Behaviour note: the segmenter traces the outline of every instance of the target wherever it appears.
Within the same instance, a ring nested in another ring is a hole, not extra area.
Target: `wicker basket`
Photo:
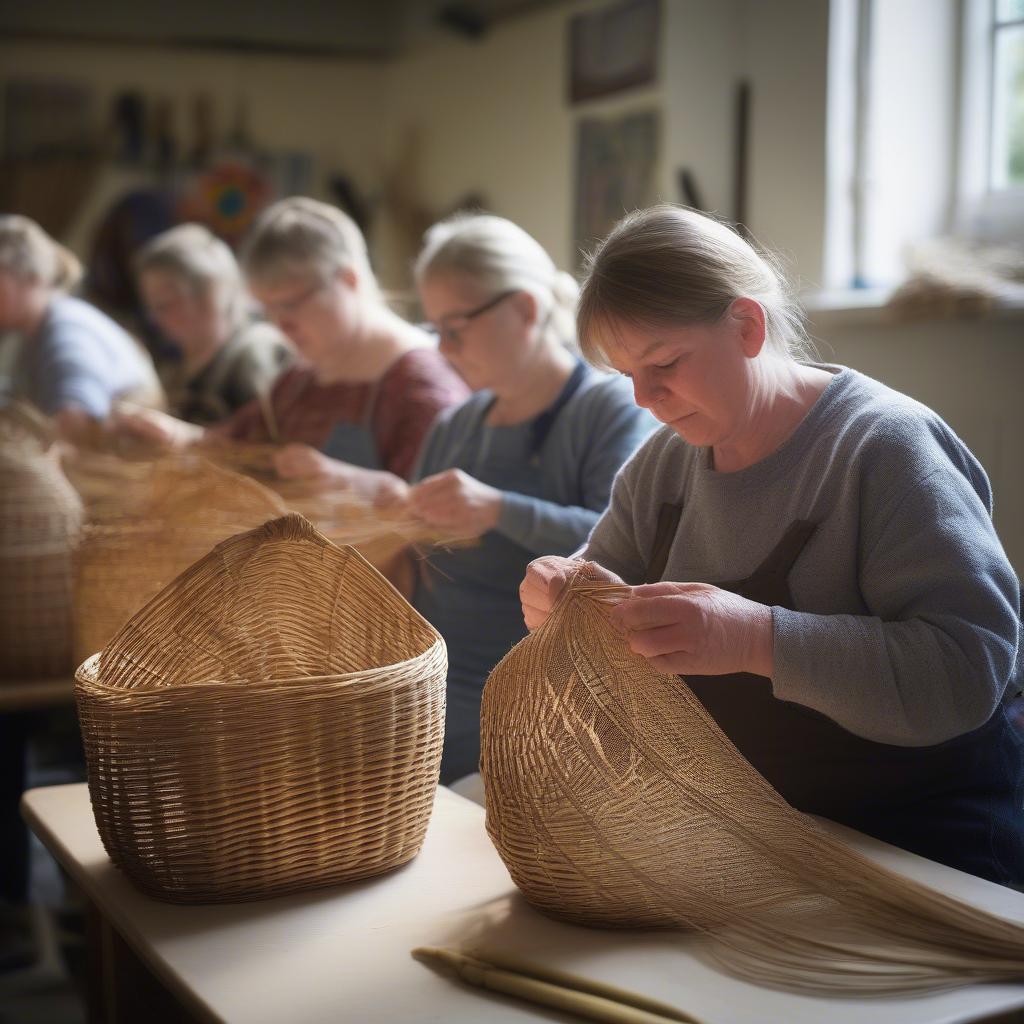
[[[75,558],[74,605],[74,652],[76,665],[103,648],[128,618],[185,569],[223,539],[282,515],[284,507],[278,498],[253,480],[223,470],[195,457],[178,457],[154,463],[129,504],[132,513],[91,524],[85,528]]]
[[[301,517],[290,515],[222,543],[137,613],[106,649],[79,668],[76,690],[94,810],[101,837],[113,861],[146,893],[172,902],[217,902],[259,898],[376,875],[411,860],[422,844],[433,802],[441,757],[447,660],[442,639],[355,550],[335,548]]]
[[[24,400],[14,400],[0,408],[0,450],[9,453],[13,451],[31,452],[41,454],[51,447],[56,438],[53,422],[34,405]]]
[[[82,510],[80,501],[59,468],[55,455],[44,453],[42,439],[24,438],[24,444],[5,433],[0,455],[0,680],[69,676],[73,668],[71,639],[72,550],[81,527]]]

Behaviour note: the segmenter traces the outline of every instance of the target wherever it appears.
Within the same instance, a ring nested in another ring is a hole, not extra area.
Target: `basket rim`
[[[128,688],[105,683],[98,678],[97,666],[103,651],[91,655],[77,667],[74,674],[76,691],[83,690],[109,695],[161,695],[184,690],[194,693],[203,690],[210,690],[220,693],[283,690],[293,692],[306,686],[320,690],[354,687],[361,683],[379,681],[381,673],[399,666],[414,666],[417,662],[433,660],[439,650],[448,653],[443,639],[438,633],[426,649],[407,659],[353,672],[256,680],[251,678],[231,680],[210,679],[137,686]]]

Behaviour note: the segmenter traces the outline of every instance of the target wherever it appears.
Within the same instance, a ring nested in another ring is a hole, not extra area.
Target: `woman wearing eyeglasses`
[[[304,364],[285,371],[276,381],[267,400],[251,402],[226,421],[206,431],[169,417],[146,414],[120,417],[122,428],[168,447],[182,447],[205,438],[260,442],[286,442],[275,457],[275,467],[281,478],[317,478],[327,486],[336,485],[377,497],[393,478],[407,479],[429,428],[440,411],[466,398],[466,386],[439,352],[428,334],[402,320],[385,304],[370,265],[363,237],[356,224],[336,208],[307,198],[296,197],[277,202],[259,217],[242,250],[242,265],[254,296],[303,357]]]
[[[633,405],[628,381],[587,368],[576,351],[574,320],[578,286],[572,277],[558,270],[538,242],[511,222],[494,216],[460,217],[433,227],[416,264],[416,279],[424,310],[439,331],[441,350],[476,393],[464,403],[441,416],[428,437],[407,498],[412,512],[448,534],[475,539],[475,544],[432,553],[417,582],[412,604],[445,636],[449,660],[446,729],[441,781],[445,784],[478,770],[480,694],[489,671],[526,632],[517,589],[527,564],[540,553],[555,549],[567,555],[580,547],[607,505],[615,472],[657,424],[649,414]]]

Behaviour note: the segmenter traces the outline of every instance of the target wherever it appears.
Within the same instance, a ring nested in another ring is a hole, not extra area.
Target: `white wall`
[[[468,191],[482,192],[493,208],[531,230],[564,268],[572,268],[576,120],[585,115],[613,116],[635,109],[661,109],[660,198],[678,201],[677,170],[689,167],[709,208],[732,216],[735,94],[741,74],[751,79],[754,91],[749,220],[756,234],[786,250],[810,280],[820,280],[824,179],[823,106],[827,2],[816,0],[664,0],[660,79],[656,86],[570,107],[566,98],[566,24],[574,14],[603,4],[603,0],[576,0],[503,22],[478,42],[443,35],[410,56],[386,64],[322,58],[296,59],[175,49],[0,43],[0,77],[25,74],[74,78],[94,85],[101,110],[118,90],[131,87],[185,101],[202,88],[215,96],[223,118],[240,95],[247,99],[252,137],[262,145],[309,150],[321,171],[343,169],[369,194],[378,195],[383,176],[402,159],[404,139],[413,127],[419,134],[418,167],[404,169],[427,208],[444,210]],[[384,217],[372,240],[385,284],[394,288],[407,282],[407,254]]]
[[[382,118],[385,66],[365,61],[342,61],[313,57],[300,59],[169,48],[0,42],[0,83],[11,77],[54,77],[81,82],[93,87],[99,118],[107,117],[113,96],[126,89],[138,89],[149,99],[167,98],[175,102],[176,127],[184,144],[189,140],[189,127],[185,122],[188,105],[198,92],[208,92],[214,99],[217,134],[225,135],[232,126],[237,99],[245,99],[250,133],[256,144],[272,148],[303,150],[312,154],[319,173],[337,168],[346,171],[366,191],[375,185],[379,169],[377,135]]]
[[[822,358],[854,367],[915,398],[937,411],[968,445],[986,469],[993,488],[995,508],[994,518],[1001,540],[1018,575],[1024,577],[1024,465],[1021,455],[1021,440],[1024,436],[1024,404],[1020,400],[1020,382],[1024,380],[1024,355],[1020,309],[978,320],[933,321],[909,324],[887,323],[881,313],[817,314],[811,326]]]
[[[826,141],[828,18],[828,0],[746,0],[744,7],[743,67],[753,86],[753,120],[749,225],[758,241],[782,252],[799,278],[803,291],[820,287],[823,281],[824,225],[826,198]]]

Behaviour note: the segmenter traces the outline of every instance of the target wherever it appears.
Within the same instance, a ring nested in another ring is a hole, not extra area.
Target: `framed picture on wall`
[[[660,119],[658,111],[651,109],[612,118],[584,118],[579,121],[577,131],[577,178],[575,224],[575,245],[578,262],[582,262],[582,256],[604,237],[624,214],[656,202]]]
[[[658,46],[660,31],[660,0],[619,0],[615,4],[573,17],[569,27],[569,99],[574,103],[618,92],[625,89],[654,84],[657,78]]]

